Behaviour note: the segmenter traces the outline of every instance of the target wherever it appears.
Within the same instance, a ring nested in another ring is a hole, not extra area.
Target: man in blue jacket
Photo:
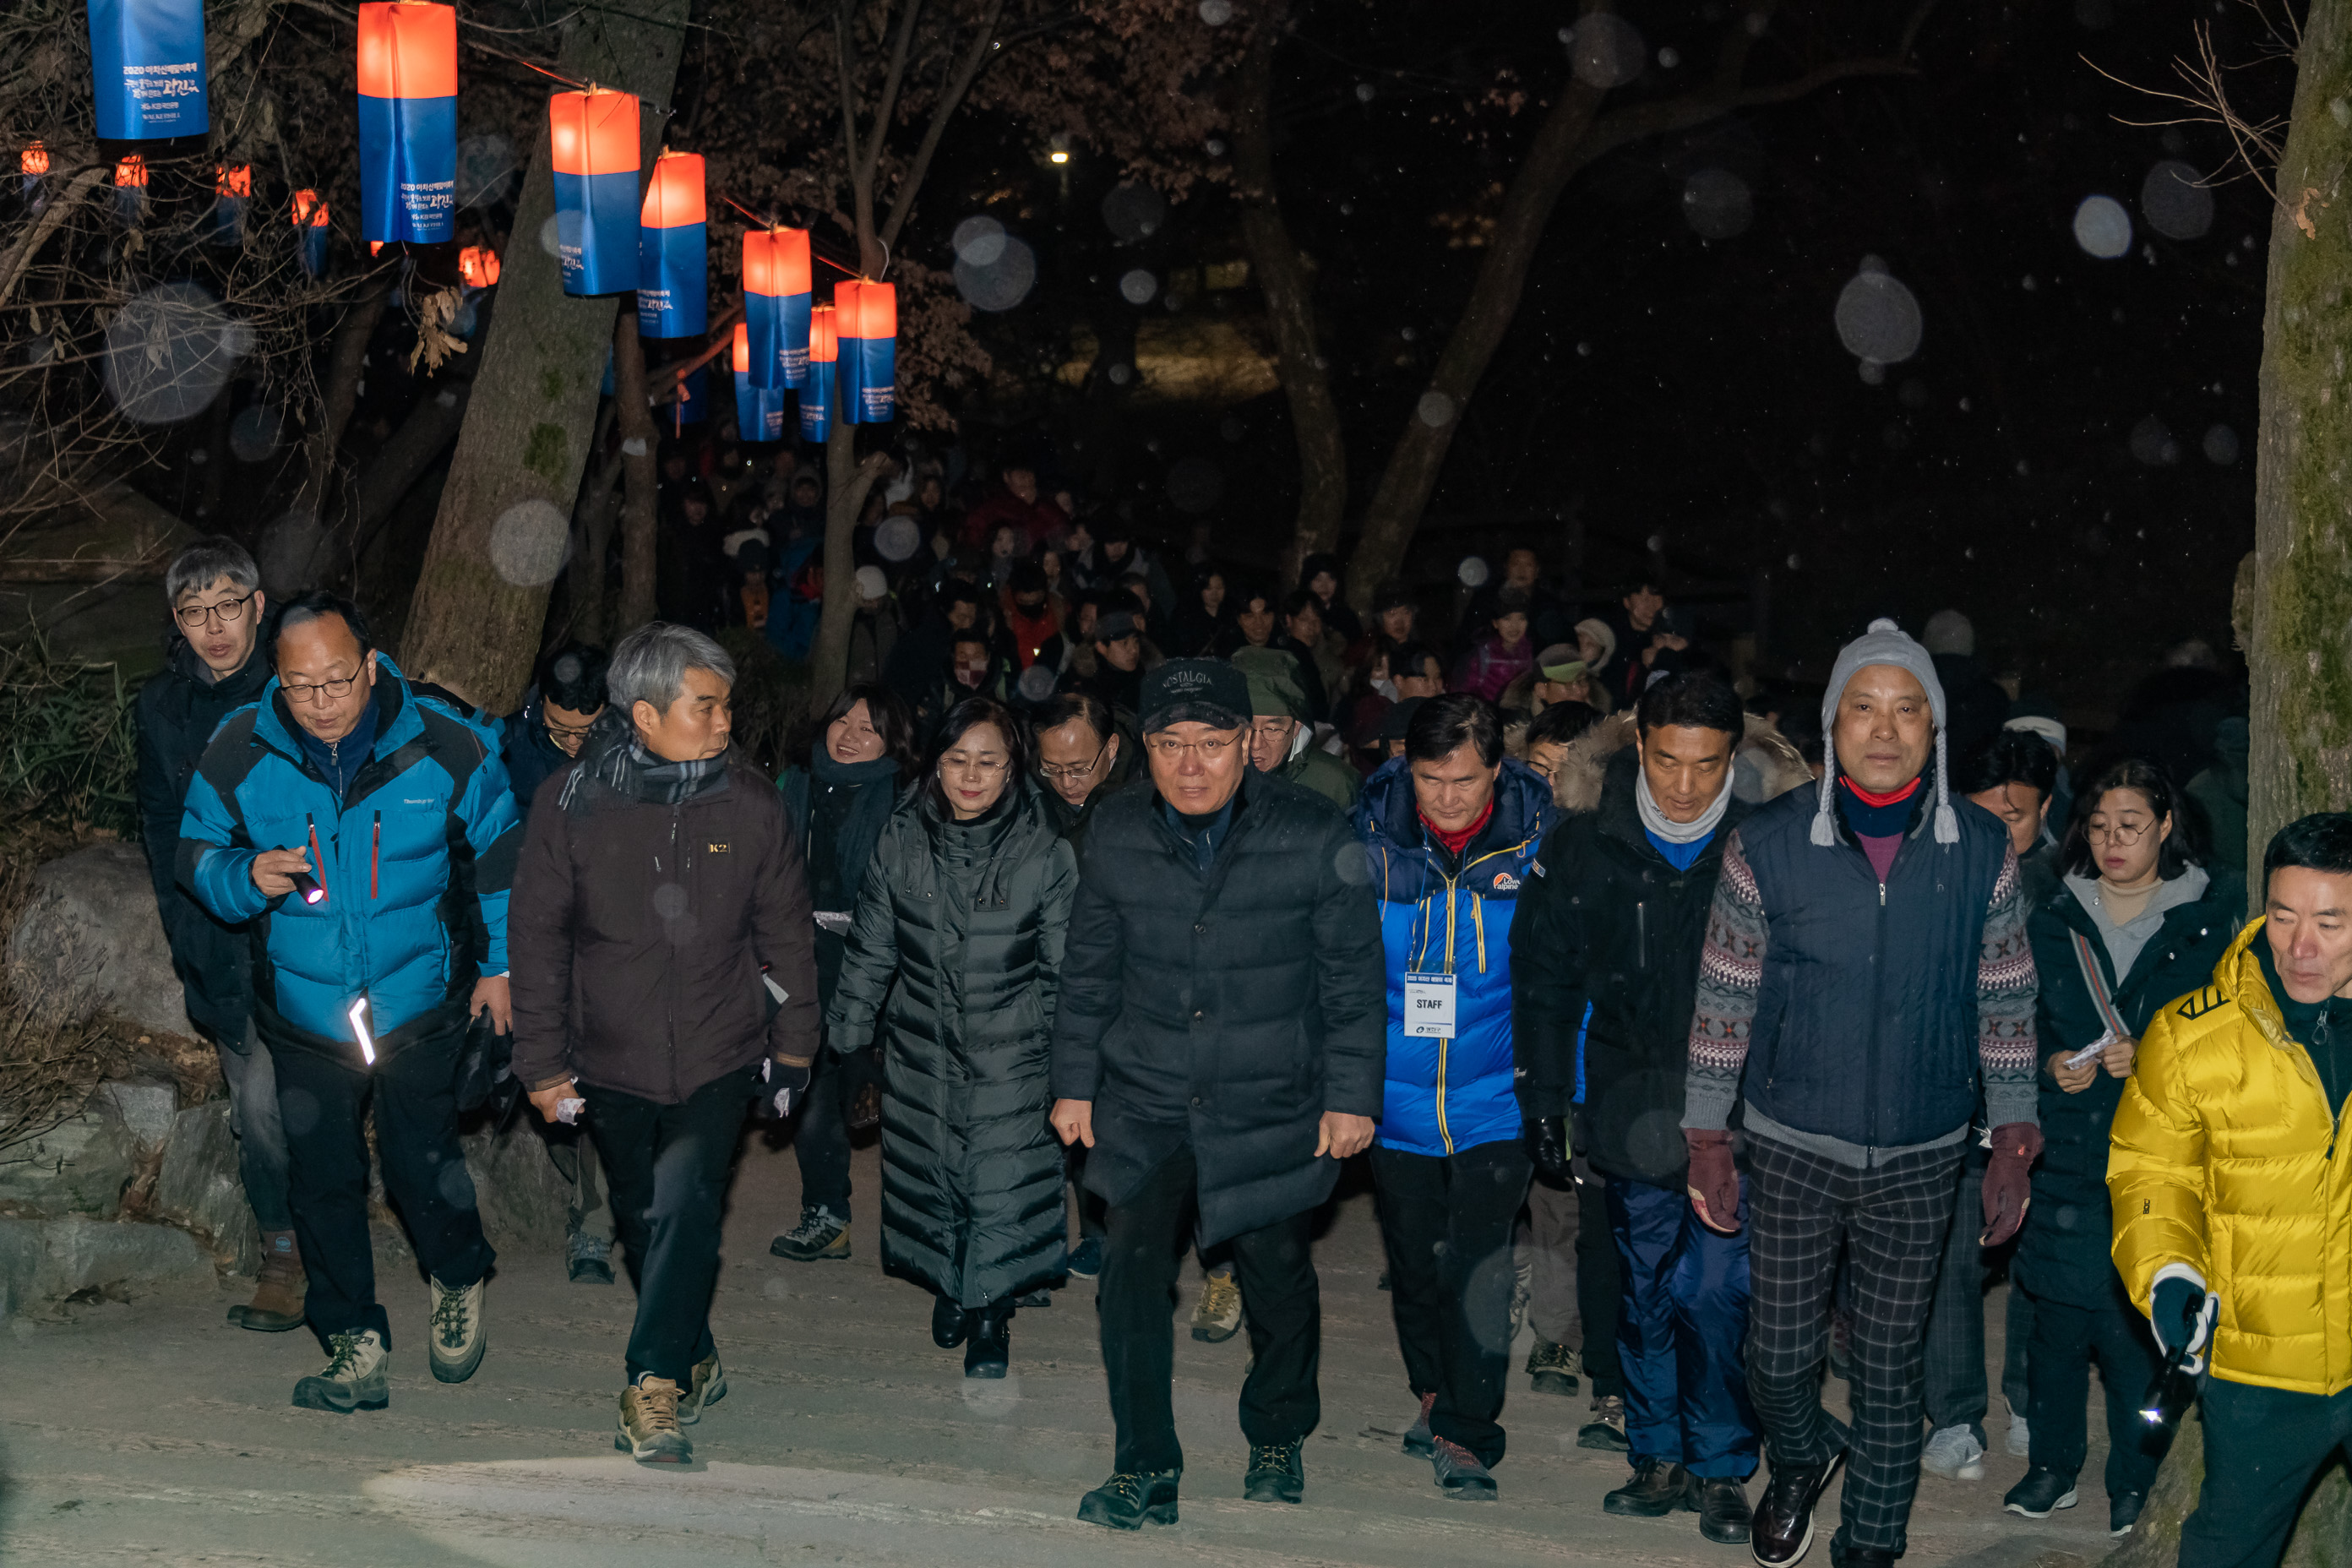
[[[291,1213],[310,1277],[307,1316],[331,1356],[326,1370],[296,1384],[295,1405],[341,1412],[386,1405],[389,1321],[375,1295],[368,1219],[367,1110],[371,1100],[386,1185],[431,1276],[430,1368],[440,1382],[464,1382],[484,1352],[483,1283],[492,1259],[456,1134],[455,1067],[469,1015],[488,1009],[498,1028],[510,1028],[505,915],[519,837],[507,773],[486,735],[436,699],[421,696],[368,641],[365,621],[347,600],[314,592],[286,605],[272,643],[276,673],[256,703],[229,716],[206,749],[188,791],[178,848],[178,878],[215,916],[252,931],[255,1020],[275,1059],[281,1119],[288,1131]]]
[[[1371,1157],[1401,1348],[1420,1410],[1403,1447],[1432,1458],[1436,1482],[1450,1498],[1491,1501],[1506,1437],[1498,1421],[1509,1364],[1512,1227],[1531,1178],[1514,1076],[1510,936],[1519,894],[1557,815],[1547,784],[1523,763],[1505,759],[1499,711],[1476,695],[1455,693],[1429,700],[1412,718],[1403,758],[1388,763],[1369,780],[1353,817],[1381,912],[1386,983],[1387,1039],[1383,1110]]]

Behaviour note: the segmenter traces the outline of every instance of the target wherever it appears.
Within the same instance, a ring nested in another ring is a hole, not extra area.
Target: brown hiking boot
[[[614,1447],[645,1464],[684,1463],[691,1460],[691,1445],[679,1429],[679,1386],[675,1383],[646,1372],[622,1394]]]
[[[307,1277],[293,1231],[262,1233],[264,1260],[257,1276],[256,1291],[251,1303],[230,1307],[226,1317],[231,1324],[257,1331],[278,1332],[299,1328],[305,1321]]]

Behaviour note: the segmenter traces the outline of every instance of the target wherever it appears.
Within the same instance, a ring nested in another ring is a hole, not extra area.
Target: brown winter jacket
[[[585,1083],[662,1103],[680,1103],[699,1088],[769,1057],[799,1066],[814,1059],[819,1023],[811,909],[800,847],[777,789],[750,766],[731,762],[721,783],[677,805],[643,803],[585,776],[567,804],[562,802],[577,765],[551,774],[534,800],[509,910],[514,1077],[531,1089],[571,1073]],[[761,966],[788,997],[768,1020]]]

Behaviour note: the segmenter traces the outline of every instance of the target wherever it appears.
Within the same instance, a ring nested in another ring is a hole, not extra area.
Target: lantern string
[[[753,212],[724,193],[717,193],[719,199],[734,208],[758,227],[772,229],[780,226],[774,219]],[[815,259],[822,260],[851,278],[863,278],[859,272],[833,260],[816,249],[812,236],[811,255]]]

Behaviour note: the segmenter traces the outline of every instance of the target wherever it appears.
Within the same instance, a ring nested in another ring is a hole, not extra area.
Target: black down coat
[[[827,1043],[845,1055],[881,1040],[887,1089],[882,1121],[884,1265],[972,1310],[1024,1292],[1065,1273],[1066,1233],[1063,1155],[1049,1124],[1049,1056],[1060,973],[1077,879],[1072,852],[1032,788],[1015,778],[996,807],[974,822],[952,822],[931,787],[915,790],[890,816],[868,867],[827,1019]]]
[[[1316,1154],[1321,1116],[1328,1110],[1377,1119],[1382,1111],[1387,1011],[1381,938],[1363,850],[1339,809],[1324,797],[1248,769],[1212,870],[1202,873],[1192,847],[1166,818],[1147,776],[1097,806],[1086,837],[1053,1055],[1055,1096],[1091,1101],[1095,1144],[1086,1159],[1086,1185],[1115,1205],[1125,1200],[1158,1163],[1189,1142],[1198,1166],[1199,1238],[1207,1245],[1313,1208],[1332,1193],[1340,1163]]]
[[[1524,1102],[1531,1115],[1558,1117],[1580,1106],[1578,1147],[1602,1173],[1682,1193],[1688,1158],[1682,1130],[1689,1035],[1701,951],[1726,844],[1750,809],[1736,798],[1691,867],[1677,871],[1645,834],[1635,796],[1638,763],[1630,746],[1608,762],[1598,809],[1571,816],[1549,835],[1524,892],[1512,938],[1515,1025]]]
[[[229,713],[257,700],[274,673],[266,650],[257,647],[244,667],[216,682],[210,680],[195,650],[184,639],[175,643],[165,667],[141,689],[137,701],[137,792],[142,843],[148,854],[160,916],[192,1024],[214,1040],[242,1052],[251,1005],[251,941],[246,928],[225,926],[174,879],[181,824],[189,784],[212,737]]]
[[[2218,962],[2238,934],[2245,905],[2243,879],[2217,866],[2200,898],[2170,907],[2120,981],[2096,922],[2070,881],[2032,914],[2028,926],[2041,986],[2037,997],[2038,1105],[2045,1148],[2031,1176],[2032,1200],[2018,1243],[2015,1275],[2033,1296],[2088,1308],[2125,1300],[2111,1254],[2112,1224],[2106,1179],[2111,1128],[2127,1080],[2101,1071],[2077,1094],[2060,1089],[2048,1066],[2053,1053],[2077,1051],[2099,1038],[2107,1026],[2083,970],[2085,954],[2095,964],[2126,1033],[2137,1039],[2165,1006],[2209,984]]]

